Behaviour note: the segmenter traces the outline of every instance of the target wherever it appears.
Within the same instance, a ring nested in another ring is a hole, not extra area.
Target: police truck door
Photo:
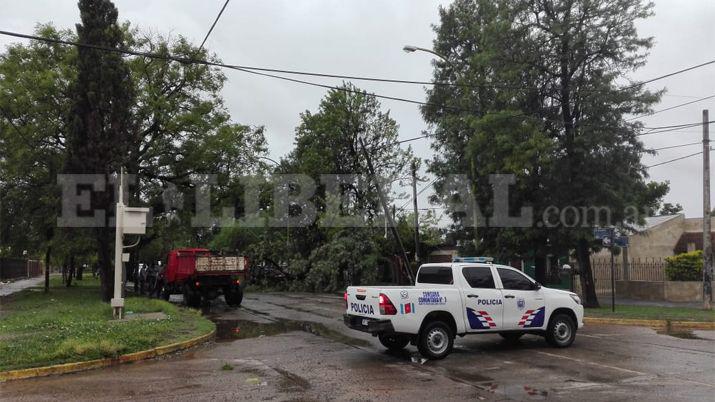
[[[467,325],[468,332],[480,332],[494,330],[500,330],[502,327],[503,303],[501,291],[495,287],[495,283],[490,266],[485,265],[483,266],[466,266],[462,268],[462,274],[466,282],[465,286],[463,289],[465,299],[465,310],[464,315]]]
[[[499,268],[497,269],[503,288],[502,292],[504,300],[504,328],[514,330],[540,328],[544,326],[545,310],[545,304],[543,295],[541,290],[535,283],[520,272],[513,269],[505,268]]]

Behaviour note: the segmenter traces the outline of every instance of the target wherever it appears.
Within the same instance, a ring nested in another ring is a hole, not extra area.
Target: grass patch
[[[624,305],[616,305],[616,312],[612,312],[610,306],[606,306],[598,308],[585,308],[585,317],[614,318],[638,319],[657,320],[688,321],[715,322],[715,311],[695,308],[677,307],[644,306]]]
[[[0,371],[43,366],[62,363],[84,361],[121,355],[189,339],[208,333],[215,328],[213,323],[200,315],[199,311],[182,308],[162,300],[139,297],[127,297],[125,304],[125,312],[143,313],[162,312],[169,318],[162,320],[129,320],[120,322],[112,320],[112,310],[110,305],[101,301],[98,279],[89,278],[75,282],[71,288],[64,287],[59,278],[52,278],[50,294],[45,294],[38,288],[29,289],[5,298],[0,304]]]

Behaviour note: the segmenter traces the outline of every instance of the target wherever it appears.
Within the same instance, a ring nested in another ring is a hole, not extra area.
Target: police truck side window
[[[420,269],[417,281],[420,283],[439,284],[453,284],[452,270],[451,267],[437,266],[425,266]]]
[[[487,267],[463,267],[462,272],[469,285],[473,288],[487,288],[491,289],[495,288],[494,280],[491,272],[491,268]]]
[[[521,274],[515,271],[507,269],[502,268],[498,268],[498,272],[502,282],[504,289],[515,290],[533,290],[533,285],[531,281]]]

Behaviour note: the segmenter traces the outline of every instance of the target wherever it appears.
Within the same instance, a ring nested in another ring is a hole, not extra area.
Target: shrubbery
[[[695,251],[681,254],[666,258],[666,275],[669,281],[698,281],[702,280],[703,260],[703,253],[700,249]]]

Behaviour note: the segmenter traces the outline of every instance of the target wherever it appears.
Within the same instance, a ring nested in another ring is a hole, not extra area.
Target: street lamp
[[[406,52],[407,53],[412,53],[416,51],[420,51],[429,53],[434,55],[438,57],[444,61],[449,64],[451,64],[447,57],[434,51],[430,49],[415,46],[411,45],[405,45],[402,50]]]
[[[430,49],[420,47],[412,45],[405,45],[402,50],[408,53],[412,53],[416,51],[420,51],[429,53],[443,60],[446,64],[454,69],[453,63],[449,61],[447,57]],[[475,200],[475,207],[473,212],[474,238],[474,242],[475,250],[479,248],[478,225],[478,216],[476,202],[476,185],[472,185],[472,190],[474,194]],[[472,159],[472,169],[474,172],[474,162]]]

